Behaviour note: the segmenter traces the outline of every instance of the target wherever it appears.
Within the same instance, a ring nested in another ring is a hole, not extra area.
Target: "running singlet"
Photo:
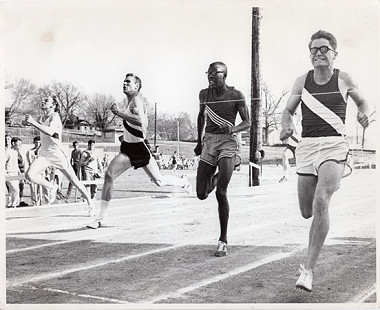
[[[203,89],[200,94],[200,103],[205,104],[206,118],[206,123],[205,132],[215,134],[224,134],[225,132],[219,128],[223,123],[230,127],[234,126],[238,110],[238,104],[245,101],[244,96],[240,91],[236,90],[232,87],[228,86],[228,90],[223,97],[218,99],[214,98],[210,89]]]
[[[319,85],[315,83],[313,76],[313,70],[309,71],[307,75],[301,97],[302,125],[302,137],[316,137],[339,136],[345,136],[345,126],[347,91],[345,92],[339,89],[338,81],[339,77],[339,69],[334,69],[331,79],[325,85]]]
[[[130,143],[135,143],[144,141],[145,137],[146,127],[144,130],[143,126],[140,126],[132,124],[125,120],[123,120],[124,134],[123,133],[124,139],[124,141]],[[139,99],[140,101],[139,97],[135,97],[133,100]],[[143,117],[147,118],[145,111]],[[132,101],[127,108],[129,109],[130,105],[134,102]],[[144,123],[147,123],[147,119],[146,122]]]
[[[62,131],[62,124],[61,119],[58,113],[54,112],[50,117],[43,121],[43,117],[40,118],[39,123],[44,126],[49,127],[53,130],[54,134],[52,136],[42,133],[41,136],[41,146],[39,156],[45,157],[49,157],[57,151],[61,147]]]

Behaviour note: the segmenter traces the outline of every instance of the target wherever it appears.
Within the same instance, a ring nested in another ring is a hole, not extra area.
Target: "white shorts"
[[[61,170],[61,169],[66,170],[71,166],[70,163],[69,159],[68,159],[63,151],[59,149],[57,149],[57,151],[51,154],[47,154],[43,153],[39,155],[39,157],[34,160],[32,164],[41,168],[39,169],[42,171],[51,166]]]
[[[322,164],[327,161],[333,161],[344,164],[349,168],[349,171],[345,171],[344,176],[346,176],[350,174],[352,170],[348,163],[349,144],[343,137],[339,136],[333,137],[302,138],[296,149],[296,172],[300,175],[313,175],[318,176],[318,170],[321,165]]]

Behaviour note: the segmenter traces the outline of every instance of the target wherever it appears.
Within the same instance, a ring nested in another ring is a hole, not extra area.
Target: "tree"
[[[63,127],[66,123],[68,121],[74,122],[76,118],[76,115],[80,110],[83,105],[83,97],[81,93],[76,86],[70,83],[53,82],[53,84],[45,89],[45,91],[50,92],[51,95],[55,95],[60,105],[60,111]]]
[[[6,86],[10,93],[10,100],[7,112],[7,120],[10,121],[16,117],[26,113],[24,112],[27,111],[34,110],[30,108],[34,98],[36,90],[36,86],[26,79],[22,78],[17,80],[12,84],[8,83]]]
[[[112,113],[110,109],[111,105],[116,101],[112,96],[108,96],[101,94],[97,93],[91,96],[86,97],[86,106],[84,110],[87,120],[98,129],[102,131],[108,128],[115,118],[115,114]]]
[[[262,86],[263,98],[262,111],[263,121],[264,119],[263,126],[263,144],[268,145],[269,130],[273,129],[277,129],[279,123],[280,125],[280,115],[277,111],[285,96],[290,90],[285,90],[277,97],[274,96],[270,90],[268,84],[265,82],[263,82]]]

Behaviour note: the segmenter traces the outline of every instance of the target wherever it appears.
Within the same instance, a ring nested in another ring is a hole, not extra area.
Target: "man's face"
[[[37,149],[38,148],[41,142],[39,140],[35,140],[37,141],[34,141],[34,145]]]
[[[20,150],[22,142],[19,140],[13,143],[13,148],[18,151],[19,150]]]
[[[326,53],[322,53],[319,49],[315,55],[310,55],[311,60],[312,64],[315,68],[328,67],[332,67],[334,61],[336,57],[336,53],[333,50],[330,43],[327,39],[321,38],[313,41],[311,45],[311,48],[320,48],[323,46],[325,46],[329,48]]]
[[[11,146],[11,137],[10,136],[6,136],[5,139],[5,145],[8,146],[6,147]]]
[[[210,66],[207,72],[208,79],[209,83],[209,87],[212,88],[224,86],[225,82],[225,69],[223,66],[217,65],[214,65]]]
[[[88,149],[90,150],[94,150],[95,148],[95,143],[91,143],[89,144],[88,145]]]
[[[126,94],[136,91],[138,91],[139,84],[138,84],[133,76],[127,76],[124,81],[123,84],[123,92]]]
[[[45,112],[47,112],[51,110],[54,110],[54,105],[53,98],[51,97],[46,97],[48,98],[44,98],[41,103],[41,109]]]
[[[78,144],[76,143],[72,145],[74,146],[73,147],[75,150],[78,149]]]

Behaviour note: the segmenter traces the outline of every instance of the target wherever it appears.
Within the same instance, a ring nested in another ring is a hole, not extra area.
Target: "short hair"
[[[22,142],[22,139],[19,137],[14,137],[11,139],[11,143],[15,143],[19,141]]]
[[[126,77],[130,77],[129,76],[134,78],[137,83],[139,84],[138,91],[139,93],[142,86],[142,82],[140,78],[134,74],[132,73],[128,73],[127,72]]]
[[[34,136],[33,142],[36,142],[41,140],[40,137],[41,136],[36,136],[35,138]]]
[[[324,39],[328,40],[332,48],[335,50],[337,49],[337,41],[334,35],[328,32],[323,30],[319,30],[311,36],[311,39],[308,45],[308,46],[310,50],[313,41],[317,39]]]
[[[88,140],[88,145],[93,144],[95,144],[95,140]]]
[[[222,66],[223,68],[224,73],[224,77],[227,77],[227,68],[226,64],[220,61],[218,61],[211,63],[209,66],[209,67],[214,66]]]

